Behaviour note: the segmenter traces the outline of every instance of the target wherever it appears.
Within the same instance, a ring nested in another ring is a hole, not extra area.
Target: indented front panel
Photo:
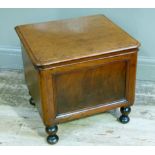
[[[119,62],[115,62],[87,68],[83,68],[78,70],[69,71],[67,72],[54,74],[54,80],[55,98],[57,109],[57,114],[65,113],[90,107],[95,106],[102,104],[108,104],[113,101],[117,101],[125,98],[126,76],[127,62],[125,61],[117,61]]]

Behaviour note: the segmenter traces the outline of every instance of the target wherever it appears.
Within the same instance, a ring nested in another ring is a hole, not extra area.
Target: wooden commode
[[[24,63],[25,79],[31,96],[30,103],[35,104],[38,108],[46,128],[46,132],[49,134],[47,138],[48,143],[55,144],[59,139],[56,133],[58,129],[57,124],[99,113],[120,107],[122,114],[119,119],[121,123],[127,123],[129,119],[128,115],[131,110],[130,106],[134,104],[137,55],[139,43],[119,27],[110,21],[109,19],[102,15],[93,15],[95,16],[80,17],[80,18],[46,22],[34,24],[30,24],[18,26],[15,28],[21,41],[23,62]]]

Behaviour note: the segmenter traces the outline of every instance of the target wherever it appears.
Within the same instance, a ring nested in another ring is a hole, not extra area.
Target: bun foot
[[[52,145],[57,143],[59,139],[59,138],[56,134],[58,130],[58,126],[56,125],[50,127],[46,127],[46,131],[49,135],[47,138],[47,142]]]
[[[128,123],[130,120],[131,119],[127,116],[123,115],[121,115],[119,119],[120,122],[124,124]]]
[[[60,138],[56,135],[49,135],[47,138],[47,142],[52,145],[57,143],[59,139]]]
[[[29,103],[34,106],[35,106],[35,103],[32,97],[29,99]]]
[[[128,123],[130,120],[130,118],[128,116],[131,111],[131,108],[129,107],[121,107],[120,112],[121,110],[122,115],[120,116],[119,121],[124,124]]]

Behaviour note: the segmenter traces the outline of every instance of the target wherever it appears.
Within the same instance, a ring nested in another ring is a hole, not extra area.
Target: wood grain
[[[125,81],[126,73],[126,62],[121,61],[123,62],[115,62],[113,63],[100,66],[96,66],[92,68],[85,68],[80,70],[76,70],[71,72],[64,73],[54,75],[55,82],[54,82],[56,86],[55,91],[56,89],[56,95],[57,113],[59,114],[77,110],[88,107],[95,106],[99,104],[103,104],[123,99],[125,99],[125,91],[126,79]]]

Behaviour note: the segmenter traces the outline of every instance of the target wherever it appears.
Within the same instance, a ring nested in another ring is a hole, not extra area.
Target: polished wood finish
[[[42,23],[25,25],[17,26],[16,29],[19,35],[22,40],[22,42],[27,50],[27,52],[31,59],[34,65],[41,66],[45,66],[68,61],[105,54],[109,53],[113,53],[129,49],[138,48],[136,47],[140,44],[130,36],[124,31],[116,25],[112,23],[109,19],[102,15],[95,16],[90,16],[74,19],[55,21],[46,22]]]
[[[119,61],[121,62],[116,62],[92,67],[88,67],[77,70],[65,72],[61,71],[63,72],[56,74],[55,73],[53,79],[54,79],[56,98],[55,97],[57,107],[57,111],[58,115],[64,113],[77,110],[102,104],[106,104],[110,102],[117,101],[123,99],[125,99],[125,89],[126,83],[125,79],[126,75],[126,69],[127,65],[126,61]]]
[[[37,105],[45,126],[52,127],[59,123],[64,122],[99,113],[119,107],[128,107],[134,104],[135,90],[136,69],[137,59],[137,54],[139,43],[120,28],[104,16],[102,15],[98,15],[94,16],[91,16],[74,19],[48,22],[36,24],[17,26],[16,29],[22,44],[23,48],[22,52],[25,72],[25,77],[30,93]],[[50,142],[58,140],[56,136],[52,137],[50,135],[49,140]]]

